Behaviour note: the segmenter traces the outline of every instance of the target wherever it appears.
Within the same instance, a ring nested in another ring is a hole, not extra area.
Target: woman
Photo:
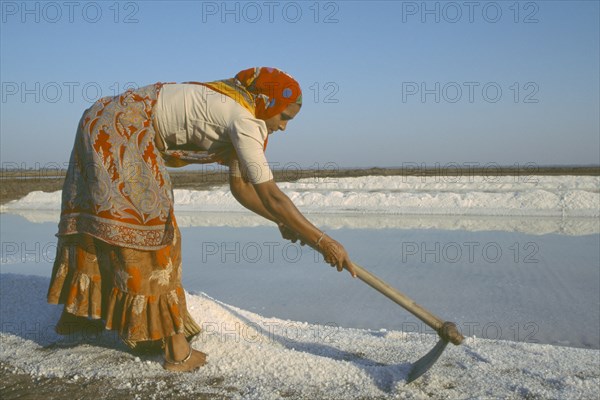
[[[229,166],[230,188],[235,198],[245,207],[277,224],[284,238],[309,244],[323,254],[325,261],[341,271],[345,268],[355,276],[348,254],[341,245],[309,222],[275,183],[264,154],[269,134],[285,128],[301,109],[302,91],[293,77],[277,69],[261,67],[244,70],[231,79],[206,83],[157,84],[126,92],[116,97],[100,99],[85,112],[80,122],[63,190],[58,249],[48,294],[49,303],[66,305],[55,329],[60,334],[69,334],[103,325],[107,329],[117,330],[126,344],[135,349],[159,342],[164,349],[165,368],[174,371],[190,371],[206,363],[206,355],[192,348],[187,341],[201,330],[188,313],[181,281],[181,241],[174,215],[172,188],[165,166],[217,162]]]

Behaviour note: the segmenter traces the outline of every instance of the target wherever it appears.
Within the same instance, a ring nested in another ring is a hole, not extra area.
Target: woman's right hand
[[[345,268],[355,279],[357,276],[347,252],[343,246],[343,245],[327,235],[325,234],[318,245],[318,249],[324,257],[325,262],[329,264],[333,267],[336,267],[339,272],[342,272]]]

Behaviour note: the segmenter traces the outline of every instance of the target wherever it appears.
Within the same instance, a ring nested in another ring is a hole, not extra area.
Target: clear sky
[[[270,141],[266,156],[277,167],[291,165],[306,168],[350,167],[469,164],[496,165],[600,164],[599,1],[322,1],[267,1],[245,2],[201,1],[61,1],[41,2],[1,1],[1,158],[3,167],[22,166],[28,168],[67,163],[80,114],[98,97],[117,94],[130,85],[141,86],[156,82],[207,81],[230,77],[242,69],[255,66],[274,66],[289,72],[302,84],[305,106],[285,132],[276,132]]]

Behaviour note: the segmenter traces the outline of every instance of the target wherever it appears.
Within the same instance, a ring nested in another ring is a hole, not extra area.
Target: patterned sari
[[[172,186],[162,157],[155,145],[155,133],[152,122],[152,110],[162,85],[158,84],[128,91],[118,96],[100,99],[84,113],[79,125],[63,191],[58,247],[48,294],[48,303],[65,304],[65,310],[73,315],[105,320],[106,328],[117,330],[124,341],[132,348],[142,342],[155,341],[183,332],[188,337],[201,331],[187,311],[185,296],[181,283],[181,240],[173,212]]]

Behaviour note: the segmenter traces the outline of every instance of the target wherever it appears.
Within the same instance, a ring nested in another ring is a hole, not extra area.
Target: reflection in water
[[[516,216],[510,217],[483,216],[411,215],[388,214],[378,213],[329,213],[325,214],[313,213],[306,213],[307,217],[316,225],[325,229],[429,229],[475,231],[495,231],[516,232],[536,235],[553,233],[572,236],[595,234],[600,233],[600,218],[590,217],[546,217]],[[204,212],[176,211],[177,222],[180,227],[241,227],[272,226],[271,222],[248,212]],[[32,223],[59,222],[59,212],[55,210],[10,210],[11,214],[20,215]]]

